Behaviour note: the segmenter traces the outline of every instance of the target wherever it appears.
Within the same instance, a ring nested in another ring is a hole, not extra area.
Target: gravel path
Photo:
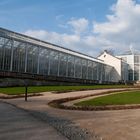
[[[54,117],[51,116],[46,113],[31,111],[30,110],[30,114],[31,114],[35,117],[41,119],[42,121],[47,123],[53,127],[59,132],[70,140],[99,140],[101,139],[97,136],[95,136],[89,133],[86,129],[82,129],[74,124],[74,123],[69,120],[64,119],[60,118]]]
[[[68,120],[52,116],[46,113],[48,112],[43,112],[28,110],[20,108],[14,105],[8,104],[4,102],[0,102],[0,111],[3,112],[1,116],[0,114],[0,132],[2,132],[2,135],[0,135],[0,139],[7,140],[20,140],[24,139],[29,140],[36,140],[34,139],[40,140],[44,139],[55,140],[68,140],[66,139],[73,140],[100,140],[98,136],[94,136],[89,133],[86,129],[82,129],[77,126],[72,122]],[[29,133],[31,133],[31,135],[29,137]],[[19,129],[20,131],[20,132],[18,131]],[[11,132],[12,129],[12,134]],[[34,134],[32,134],[33,133],[34,131]],[[41,128],[40,126],[41,124]],[[30,130],[29,128],[30,126]]]
[[[139,121],[140,115],[140,109],[112,111],[83,111],[65,110],[54,108],[51,107],[47,105],[50,101],[62,98],[73,97],[95,94],[107,91],[114,91],[114,89],[105,89],[103,90],[98,90],[84,91],[65,93],[57,94],[48,92],[44,93],[43,92],[44,96],[33,97],[29,97],[27,102],[24,101],[24,98],[13,99],[7,100],[3,100],[10,103],[21,109],[23,109],[35,118],[51,126],[57,130],[57,132],[68,139],[73,140],[127,140],[140,140],[140,125]]]
[[[41,121],[41,120],[32,116],[28,113],[25,111],[15,107],[9,104],[2,102],[0,102],[0,140],[46,140],[44,139],[52,140],[68,140],[57,131],[52,127],[46,123]]]

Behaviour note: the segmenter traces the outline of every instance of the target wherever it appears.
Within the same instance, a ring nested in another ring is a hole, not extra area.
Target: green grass
[[[87,86],[83,85],[85,86],[32,86],[28,87],[28,93],[37,93],[41,92],[54,91],[62,92],[65,91],[69,91],[73,90],[71,91],[87,90],[98,89],[113,88],[125,88],[130,86],[124,85],[97,85],[89,86],[85,85]],[[0,93],[2,93],[10,95],[22,94],[25,93],[25,87],[9,87],[5,88],[0,88]]]
[[[97,106],[112,105],[118,105],[133,104],[140,104],[140,91],[128,91],[126,92],[122,92],[110,95],[106,95],[106,96],[99,97],[92,99],[84,101],[82,101],[78,103],[77,103],[74,105],[81,106]]]

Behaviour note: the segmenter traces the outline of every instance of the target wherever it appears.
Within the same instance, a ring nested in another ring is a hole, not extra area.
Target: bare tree
[[[100,51],[99,55],[100,54],[104,53],[102,52],[107,52],[109,54],[114,56],[115,55],[115,51],[111,48],[108,48],[108,49]]]

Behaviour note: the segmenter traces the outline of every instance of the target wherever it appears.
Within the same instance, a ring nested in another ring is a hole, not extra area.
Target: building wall
[[[113,76],[112,78],[116,81],[120,81],[121,79],[121,62],[122,64],[121,60],[109,54],[105,51],[99,56],[98,55],[98,59],[100,59],[104,61],[104,63],[113,67],[114,67],[114,68],[116,71]]]
[[[140,81],[140,55],[136,54],[132,54],[128,55],[121,55],[116,57],[118,57],[124,60],[125,60],[128,65],[128,80],[131,81]]]
[[[134,55],[121,55],[116,57],[123,59],[125,62],[126,60],[126,62],[128,65],[128,80],[130,81],[134,81]]]

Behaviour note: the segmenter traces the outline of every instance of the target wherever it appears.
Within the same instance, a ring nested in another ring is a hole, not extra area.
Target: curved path
[[[107,140],[140,140],[140,109],[128,110],[107,111],[81,111],[65,110],[54,108],[51,107],[47,105],[50,101],[57,99],[69,97],[73,97],[80,96],[95,94],[107,91],[114,91],[114,89],[107,89],[103,90],[100,90],[82,91],[66,93],[57,94],[48,92],[44,93],[43,92],[44,96],[32,97],[29,98],[28,102],[24,102],[23,98],[18,99],[4,100],[5,101],[15,105],[21,108],[31,111],[38,111],[40,112],[49,114],[50,116],[54,116],[58,118],[61,118],[69,120],[74,123],[77,127],[87,130],[89,134],[90,133],[99,137],[95,137],[99,140],[102,140],[100,139]],[[89,140],[88,137],[87,140]]]

